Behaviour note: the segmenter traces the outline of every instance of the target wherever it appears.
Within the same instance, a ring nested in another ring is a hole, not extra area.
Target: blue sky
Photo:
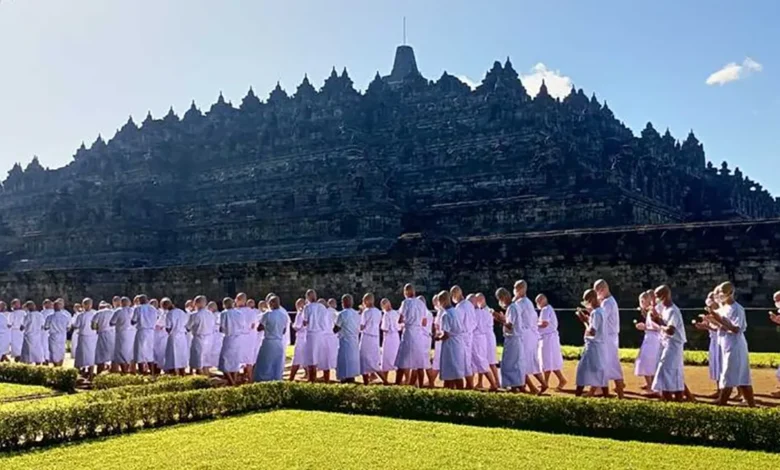
[[[331,1],[81,0],[0,0],[0,176],[18,161],[25,165],[37,154],[44,166],[58,167],[67,163],[82,140],[90,144],[100,132],[108,138],[132,115],[140,123],[148,111],[159,118],[172,106],[180,115],[194,98],[202,110],[214,102],[220,91],[237,105],[250,86],[263,98],[279,80],[288,91],[293,90],[306,72],[317,87],[333,67],[347,67],[357,87],[364,89],[377,70],[387,73],[402,35],[402,16],[407,16],[408,36],[424,76],[437,77],[444,71],[478,82],[495,59],[510,58],[529,83],[538,83],[541,74],[563,89],[570,82],[607,101],[615,114],[637,132],[650,120],[661,133],[667,127],[681,140],[692,127],[704,145],[709,159],[719,165],[724,159],[780,196],[780,85],[780,0],[715,1],[661,0],[642,2],[628,0],[574,1]]]

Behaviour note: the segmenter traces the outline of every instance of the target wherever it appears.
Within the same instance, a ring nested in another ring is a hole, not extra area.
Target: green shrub
[[[38,366],[16,363],[0,363],[0,382],[45,386],[57,390],[69,393],[75,391],[77,376],[77,370],[73,368]]]
[[[125,375],[110,373],[112,374],[101,374],[95,377],[92,383],[93,388],[97,390],[102,390],[120,387],[171,382],[180,382],[183,380],[209,381],[206,377],[192,376],[182,377],[167,375],[157,376]]]
[[[679,444],[696,444],[780,452],[780,409],[721,408],[705,405],[532,396],[511,394],[419,389],[407,387],[368,387],[280,382],[248,385],[230,388],[219,388],[144,394],[164,391],[166,387],[187,387],[205,383],[194,381],[180,381],[114,389],[95,393],[104,395],[88,401],[68,403],[39,410],[32,409],[14,410],[0,415],[0,448],[10,449],[132,431],[139,429],[269,409],[286,408],[372,415],[416,420],[439,421],[473,425]]]

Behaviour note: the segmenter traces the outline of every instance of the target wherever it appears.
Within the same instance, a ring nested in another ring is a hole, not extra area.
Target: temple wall
[[[531,295],[543,291],[558,309],[563,343],[574,344],[581,342],[582,331],[570,312],[563,309],[577,306],[582,291],[598,278],[607,278],[622,309],[622,343],[636,346],[642,338],[632,327],[637,296],[642,290],[664,283],[671,285],[678,306],[695,310],[684,311],[688,321],[696,315],[705,295],[714,285],[727,279],[736,283],[739,301],[745,306],[763,308],[748,313],[749,328],[748,335],[752,350],[777,350],[777,331],[767,320],[766,309],[772,305],[771,295],[780,285],[780,219],[767,221],[685,224],[634,228],[588,229],[530,233],[509,236],[431,239],[412,234],[403,236],[388,250],[381,254],[281,261],[133,269],[36,270],[0,273],[0,298],[16,297],[40,300],[45,297],[64,296],[70,303],[85,296],[108,299],[111,295],[144,292],[153,297],[170,296],[179,304],[199,293],[214,299],[244,291],[259,297],[270,291],[279,294],[288,308],[310,286],[326,297],[334,297],[346,292],[357,295],[369,290],[399,303],[402,283],[413,281],[419,292],[429,297],[439,290],[458,283],[468,292],[484,291],[493,302],[491,293],[499,286],[510,287],[515,279],[528,279]],[[706,337],[690,332],[689,347],[705,347]]]

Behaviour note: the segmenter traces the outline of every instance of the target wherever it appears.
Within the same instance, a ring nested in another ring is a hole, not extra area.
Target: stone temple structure
[[[318,90],[306,76],[294,90],[286,91],[279,85],[262,101],[251,88],[237,107],[220,97],[204,113],[193,104],[183,115],[147,116],[139,126],[130,118],[109,141],[100,136],[88,147],[81,145],[69,166],[45,170],[35,158],[24,168],[16,164],[2,184],[0,196],[0,267],[7,269],[162,266],[362,255],[388,252],[402,234],[415,233],[432,240],[569,229],[777,217],[780,205],[756,182],[724,163],[717,168],[706,162],[704,149],[692,132],[682,141],[648,124],[638,137],[617,119],[606,103],[575,88],[562,102],[551,97],[545,87],[531,100],[510,61],[495,62],[474,91],[447,72],[434,80],[421,76],[411,46],[399,46],[390,75],[376,76],[363,93],[356,91],[346,69],[339,73],[334,69]]]
[[[288,307],[310,286],[326,297],[370,291],[398,302],[402,283],[412,281],[426,296],[458,282],[468,291],[489,293],[522,277],[529,281],[531,293],[543,291],[557,308],[577,306],[582,292],[595,278],[607,278],[623,307],[632,308],[639,291],[668,282],[686,315],[699,314],[705,294],[716,282],[734,280],[742,304],[761,308],[749,318],[751,350],[776,349],[776,332],[765,315],[773,292],[780,288],[780,204],[761,185],[724,163],[715,167],[706,160],[703,147],[692,132],[681,141],[648,123],[638,136],[617,119],[606,103],[575,89],[561,101],[551,97],[544,86],[532,100],[509,60],[494,63],[474,90],[446,72],[434,80],[420,75],[412,47],[399,46],[390,74],[377,74],[363,93],[356,91],[346,70],[332,72],[317,89],[306,76],[293,91],[277,85],[263,101],[251,89],[236,107],[221,96],[205,112],[192,105],[183,115],[147,116],[139,126],[130,118],[109,141],[99,136],[88,148],[82,144],[69,165],[49,171],[36,161],[12,168],[0,191],[0,296],[40,299],[50,296],[110,298],[114,294],[170,295],[177,303],[200,293],[216,299],[242,290],[256,296],[274,290]],[[572,315],[559,314],[563,343],[580,343],[583,331]],[[631,312],[621,316],[625,346],[641,340],[631,326]],[[689,346],[707,347],[707,337],[689,333]]]

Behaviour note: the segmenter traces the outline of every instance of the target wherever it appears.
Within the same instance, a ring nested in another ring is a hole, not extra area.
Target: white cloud
[[[706,85],[723,85],[730,82],[745,78],[754,72],[759,72],[764,68],[761,64],[749,57],[746,57],[741,64],[731,62],[709,76],[706,80]]]
[[[572,81],[570,77],[562,75],[559,70],[551,70],[543,63],[538,63],[530,69],[527,75],[520,75],[520,78],[528,93],[531,97],[535,97],[538,93],[543,79],[551,96],[562,99],[570,93],[572,86]],[[457,78],[467,85],[473,90],[480,84],[464,75],[458,75]]]
[[[457,78],[462,82],[467,85],[473,90],[474,89],[478,86],[478,83],[472,80],[466,76],[464,75],[460,75],[455,78]]]
[[[520,77],[528,93],[531,97],[535,97],[539,91],[543,80],[551,96],[562,99],[570,93],[572,86],[572,81],[570,77],[561,74],[560,71],[548,69],[546,65],[540,62],[530,69],[529,74],[525,75],[521,74]]]

